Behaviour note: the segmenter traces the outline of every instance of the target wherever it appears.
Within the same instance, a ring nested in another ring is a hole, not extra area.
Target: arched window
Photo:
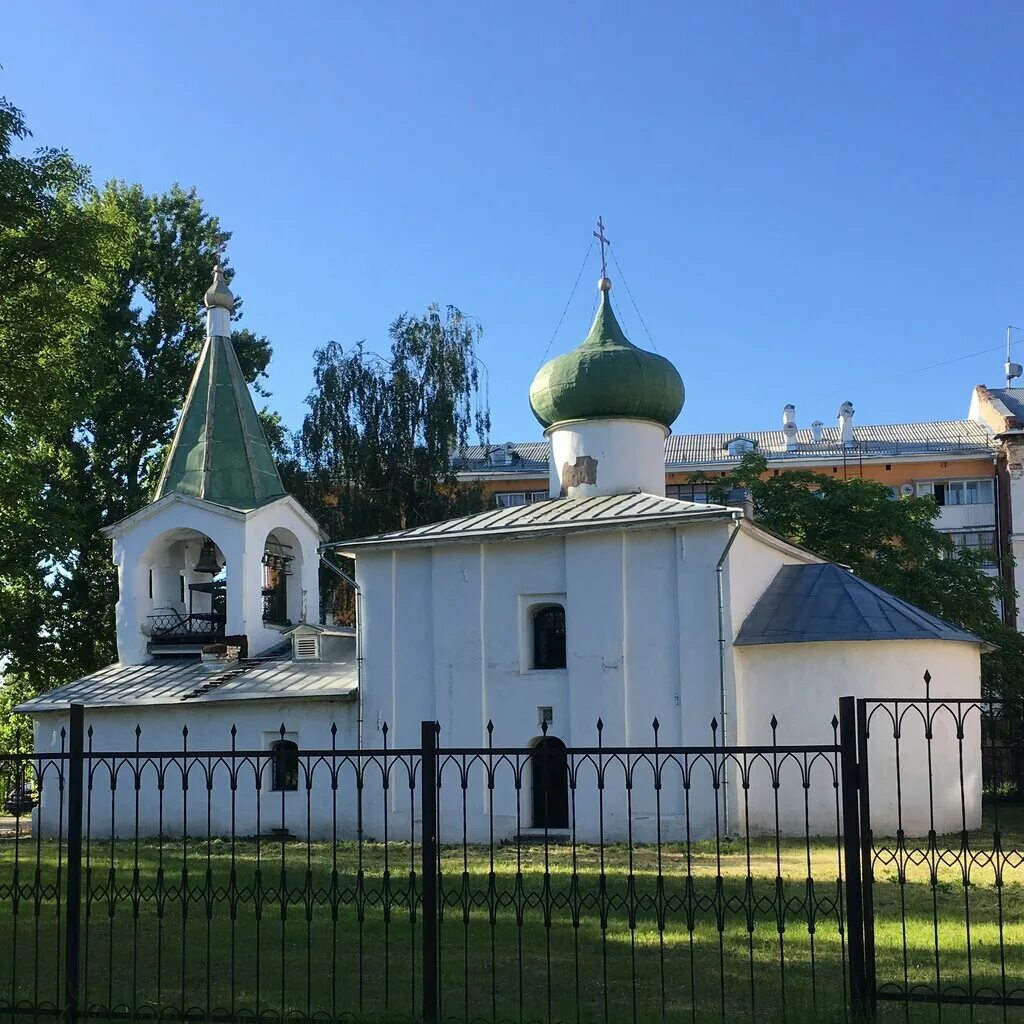
[[[545,736],[535,744],[532,755],[532,823],[534,828],[569,828],[569,805],[567,755],[564,743],[556,737]]]
[[[533,669],[558,669],[566,667],[566,650],[565,611],[561,605],[545,605],[533,613]]]
[[[299,774],[299,761],[297,744],[291,740],[281,739],[271,745],[272,791],[294,791],[298,790]]]

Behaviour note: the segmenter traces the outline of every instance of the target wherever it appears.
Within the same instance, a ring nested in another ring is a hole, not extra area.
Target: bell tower
[[[139,665],[155,658],[197,654],[209,643],[227,643],[255,656],[283,643],[282,630],[319,615],[319,546],[325,538],[317,523],[284,488],[232,343],[230,325],[234,299],[220,264],[204,297],[208,331],[152,502],[133,515],[103,531],[113,543],[113,560],[118,569],[117,637],[120,662]]]

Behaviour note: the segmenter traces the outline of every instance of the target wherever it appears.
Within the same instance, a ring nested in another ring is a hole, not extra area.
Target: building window
[[[954,547],[959,550],[971,550],[982,556],[984,566],[991,567],[996,565],[996,534],[994,530],[980,530],[976,531],[965,531],[950,534]]]
[[[549,495],[547,491],[528,491],[526,492],[504,492],[495,494],[497,508],[517,507],[548,499]]]
[[[298,790],[299,774],[299,765],[298,746],[294,741],[283,739],[271,743],[272,791],[294,791]]]
[[[561,669],[566,667],[566,650],[565,611],[561,605],[545,605],[533,613],[533,669]]]
[[[757,442],[749,438],[741,437],[737,437],[727,443],[725,447],[729,455],[740,455],[754,451],[757,447]]]
[[[931,495],[939,507],[969,505],[990,504],[994,503],[994,493],[993,482],[990,478],[958,481],[934,481],[917,484],[918,496]]]
[[[680,500],[706,504],[711,502],[708,484],[674,484],[666,486],[666,496]]]

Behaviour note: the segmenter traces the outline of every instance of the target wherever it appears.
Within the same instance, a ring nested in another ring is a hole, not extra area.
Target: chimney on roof
[[[821,442],[823,435],[823,424],[820,419],[816,419],[811,425],[810,429],[813,442]]]
[[[854,408],[851,401],[844,401],[841,405],[837,414],[839,431],[839,438],[840,442],[843,447],[854,447],[855,441],[853,426]]]
[[[787,452],[797,450],[797,429],[795,413],[795,408],[792,404],[788,404],[784,407],[783,414],[783,431],[785,438]]]

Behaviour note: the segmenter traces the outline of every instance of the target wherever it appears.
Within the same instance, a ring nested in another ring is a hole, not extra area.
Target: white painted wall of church
[[[930,670],[932,697],[977,699],[980,695],[980,657],[977,645],[947,641],[863,641],[766,645],[736,648],[738,742],[745,745],[772,744],[771,717],[777,716],[779,743],[833,743],[831,721],[841,696],[924,698],[923,673]],[[913,709],[904,721],[900,741],[901,765],[898,788],[892,722],[877,711],[870,725],[869,759],[872,824],[876,835],[894,835],[899,826],[911,835],[925,834],[932,825],[928,794],[928,748],[920,715]],[[935,718],[932,745],[934,827],[940,832],[961,831],[960,749],[951,716],[944,710]],[[963,747],[964,787],[967,828],[977,828],[981,820],[981,748],[979,715],[976,710],[967,716]],[[835,833],[837,816],[832,764],[821,758],[811,770],[810,817],[812,833]],[[780,822],[784,831],[800,834],[805,818],[799,766],[792,759],[786,766],[780,792]],[[774,794],[764,785],[769,773],[763,761],[753,770],[748,819],[753,831],[773,831],[775,826]],[[897,813],[897,796],[902,796],[902,820]]]
[[[390,745],[418,745],[421,720],[435,718],[441,723],[441,746],[477,746],[487,741],[486,723],[494,720],[494,746],[522,747],[540,738],[539,708],[552,708],[551,734],[573,747],[598,745],[597,718],[603,721],[602,746],[654,744],[653,719],[659,720],[658,742],[663,746],[712,742],[711,719],[719,715],[718,626],[715,567],[733,526],[720,521],[675,529],[581,533],[558,538],[360,554],[356,570],[363,591],[364,691],[367,747],[379,742],[373,733],[387,720]],[[532,603],[562,602],[566,610],[567,662],[565,670],[531,670],[523,648]],[[498,835],[530,824],[528,769],[517,800],[510,768],[508,785],[489,792],[482,769],[471,781],[468,793],[475,828],[488,829],[491,810]],[[761,551],[756,574],[738,573],[731,596],[738,608],[758,597],[760,576],[770,579],[784,558],[780,552],[743,537],[736,542]],[[627,828],[623,766],[612,757],[604,797],[604,835],[623,836]],[[578,828],[598,829],[596,767],[583,763],[576,796]],[[637,779],[631,812],[635,836],[654,827],[654,788]],[[692,794],[691,826],[707,830],[714,815],[711,780]],[[681,825],[682,787],[662,794],[662,822]],[[442,800],[457,800],[447,811],[458,815],[462,799],[451,778],[442,784]]]
[[[91,763],[94,777],[88,805],[92,836],[133,836],[136,824],[135,771],[139,772],[141,788],[138,811],[138,828],[142,836],[181,836],[186,822],[189,835],[231,834],[233,814],[235,835],[251,836],[284,826],[297,836],[330,837],[336,802],[341,835],[354,836],[356,791],[353,767],[342,764],[336,793],[331,784],[331,758],[311,753],[342,749],[356,747],[356,707],[354,702],[333,700],[263,701],[195,704],[183,707],[154,706],[86,709],[85,727],[97,756]],[[62,749],[61,731],[68,723],[67,713],[51,712],[35,716],[35,751],[42,764],[42,798],[35,814],[43,835],[55,835],[60,826],[61,800],[58,784],[59,762],[45,760]],[[277,793],[271,790],[269,749],[282,727],[301,749],[299,790]],[[217,753],[232,750],[231,725],[236,726],[235,751],[263,752],[262,758],[219,758]],[[183,800],[182,769],[186,725],[189,772],[188,801]],[[312,773],[312,809],[307,822],[306,771]],[[168,775],[161,799],[156,780],[162,764]],[[116,765],[117,781],[112,814],[110,775]],[[231,764],[237,770],[237,789],[232,807]],[[366,799],[382,800],[379,787],[369,786]],[[107,751],[125,755],[110,759],[101,755]],[[157,752],[175,756],[163,758],[146,756]],[[207,776],[213,779],[213,789],[207,793]],[[337,736],[332,738],[331,725],[337,724]],[[139,757],[135,758],[137,725]]]

